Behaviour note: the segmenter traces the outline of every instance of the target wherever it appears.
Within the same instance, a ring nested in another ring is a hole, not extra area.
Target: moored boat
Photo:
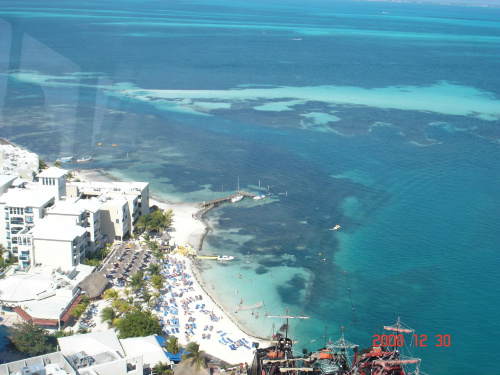
[[[74,161],[74,157],[72,156],[68,157],[61,157],[56,160],[57,162],[62,163],[69,163]]]
[[[261,194],[259,195],[255,195],[257,196],[253,197],[253,200],[257,201],[260,200],[265,199],[265,195]]]
[[[77,163],[88,162],[90,162],[92,160],[92,156],[86,156],[82,157],[76,160]]]
[[[232,256],[225,255],[221,255],[217,257],[217,260],[222,261],[227,261],[234,260],[234,257]]]
[[[231,202],[234,203],[241,201],[243,199],[243,195],[239,195],[237,196],[236,196],[232,198],[231,197]]]

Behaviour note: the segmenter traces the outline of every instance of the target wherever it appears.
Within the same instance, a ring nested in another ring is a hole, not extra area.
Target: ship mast
[[[285,338],[286,340],[288,337],[289,319],[308,319],[311,317],[307,316],[293,316],[289,314],[289,307],[287,307],[286,310],[286,315],[268,315],[268,318],[284,318],[286,319],[286,323]]]

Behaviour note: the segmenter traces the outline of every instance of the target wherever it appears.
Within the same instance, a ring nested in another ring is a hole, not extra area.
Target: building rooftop
[[[166,353],[160,345],[156,335],[153,335],[145,337],[137,337],[124,339],[120,340],[127,357],[132,357],[143,356],[143,362],[146,366],[148,363],[152,369],[159,361],[170,365],[171,362]]]
[[[68,172],[69,171],[60,168],[54,167],[49,167],[37,175],[37,177],[50,178],[59,178],[65,176]]]
[[[53,193],[43,190],[36,190],[17,188],[7,190],[0,198],[0,203],[4,203],[6,206],[13,207],[29,207],[38,208],[43,206],[50,202],[54,197]]]
[[[57,201],[55,205],[50,208],[47,212],[47,214],[70,215],[81,215],[85,210],[81,205],[76,203],[74,199],[62,201]]]
[[[0,365],[0,374],[22,374],[26,373],[31,374],[42,374],[65,375],[77,375],[76,371],[72,368],[64,356],[59,352],[52,353],[46,354],[39,356],[29,358]],[[28,368],[30,372],[23,372],[23,367],[26,371]]]
[[[18,274],[10,275],[0,280],[0,300],[5,301],[17,302],[31,300],[35,299],[38,294],[51,290],[54,281],[50,274]]]
[[[74,355],[83,351],[88,355],[99,358],[102,360],[114,360],[125,357],[125,353],[120,343],[114,330],[108,330],[106,331],[92,332],[90,333],[65,337],[58,338],[58,343],[61,349],[61,351],[65,356]],[[114,354],[114,356],[104,355],[102,353],[109,353]]]
[[[75,237],[79,237],[85,234],[86,232],[85,228],[78,226],[74,220],[59,218],[55,216],[47,216],[38,222],[31,232],[35,240],[39,239],[59,241],[71,241],[75,239]]]

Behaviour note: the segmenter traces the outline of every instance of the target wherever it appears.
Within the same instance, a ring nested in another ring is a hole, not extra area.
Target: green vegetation
[[[107,307],[103,308],[100,315],[101,319],[101,322],[106,322],[108,323],[108,327],[112,328],[116,326],[118,319],[117,315],[115,311],[112,307]]]
[[[161,232],[168,228],[172,225],[173,219],[174,214],[172,208],[166,211],[162,211],[158,209],[149,214],[149,213],[142,215],[139,219],[137,224],[137,228],[145,232],[153,231],[157,232]]]
[[[173,371],[171,370],[169,365],[165,363],[160,362],[155,366],[153,367],[152,372],[153,374],[160,375],[169,375],[173,374]]]
[[[134,293],[136,293],[146,285],[146,283],[144,279],[144,272],[143,270],[139,270],[138,272],[131,276],[129,281],[128,282],[128,286],[132,289]]]
[[[6,249],[5,248],[3,244],[0,244],[0,272],[1,272],[9,266],[15,263],[16,262],[16,258],[12,256],[11,255],[8,259],[4,259],[3,254]]]
[[[86,256],[84,263],[86,265],[92,266],[96,267],[100,265],[104,259],[108,256],[111,251],[111,244],[107,243],[105,248],[99,250],[91,253]]]
[[[177,337],[171,335],[166,343],[166,348],[169,353],[175,354],[179,353],[182,347],[179,343]]]
[[[187,361],[191,360],[191,366],[195,366],[197,372],[199,370],[201,366],[206,367],[207,367],[206,360],[204,356],[204,351],[200,350],[199,345],[198,343],[194,342],[190,342],[186,347],[186,352],[188,353],[183,356],[182,361]]]
[[[12,325],[10,340],[14,349],[24,354],[31,356],[36,356],[54,351],[55,351],[55,347],[50,342],[49,334],[42,328],[31,323],[26,322],[24,323],[16,323]]]
[[[71,315],[78,319],[80,318],[87,309],[90,303],[89,299],[87,297],[83,296],[82,301],[75,307],[71,313]]]
[[[47,164],[43,159],[39,159],[39,172],[41,172],[46,169],[48,169],[48,165]]]
[[[155,334],[160,335],[162,334],[162,328],[157,318],[151,314],[151,312],[134,311],[126,314],[123,318],[118,321],[117,328],[120,333],[118,338],[122,339],[132,337],[142,337]]]

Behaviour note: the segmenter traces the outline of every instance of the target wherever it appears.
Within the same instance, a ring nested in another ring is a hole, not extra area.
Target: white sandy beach
[[[229,363],[251,363],[254,351],[252,347],[252,342],[261,342],[243,331],[222,309],[215,294],[211,295],[202,287],[203,283],[190,258],[178,254],[169,256],[171,268],[176,264],[181,264],[187,280],[193,284],[185,286],[180,280],[173,281],[172,269],[164,269],[170,274],[164,277],[172,289],[162,292],[168,305],[167,309],[160,307],[159,311],[155,311],[165,322],[173,317],[178,317],[178,332],[173,333],[179,340],[181,344],[187,344],[188,340],[198,342],[202,350]],[[206,227],[197,217],[199,210],[194,203],[170,203],[154,198],[150,198],[150,206],[156,205],[162,209],[172,209],[174,213],[173,229],[169,232],[171,236],[170,245],[189,246],[197,250]],[[96,170],[80,170],[73,173],[82,181],[104,181],[111,178]],[[100,301],[97,305],[98,311],[94,320],[96,324],[93,330],[107,330],[107,324],[102,324],[98,315],[101,309],[109,305],[108,301]],[[177,305],[178,314],[172,314],[171,307]],[[231,342],[237,343],[238,348],[234,350],[230,349]],[[169,325],[165,325],[168,333],[172,334],[172,330]],[[188,311],[181,308],[184,302],[188,307]],[[204,338],[209,334],[211,339]],[[176,293],[180,297],[173,297]]]

